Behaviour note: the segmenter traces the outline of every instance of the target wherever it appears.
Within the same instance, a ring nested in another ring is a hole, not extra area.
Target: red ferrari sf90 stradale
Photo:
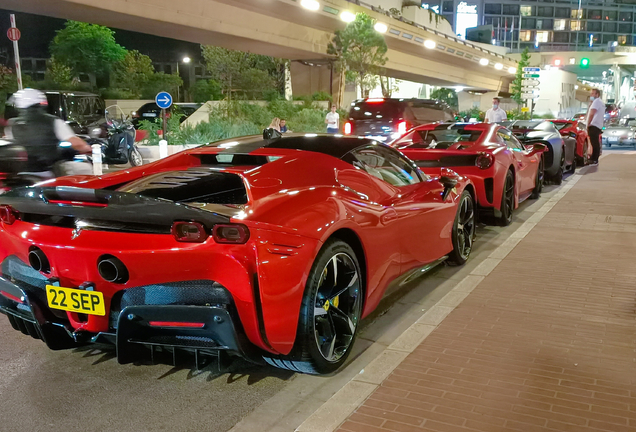
[[[510,131],[496,124],[435,123],[416,127],[390,145],[401,151],[425,171],[442,167],[450,168],[460,174],[469,178],[476,188],[476,203],[481,211],[492,210],[499,223],[504,226],[511,224],[513,211],[527,197],[538,198],[543,186],[544,164],[542,154],[547,147],[539,142],[528,144],[521,144]]]
[[[399,151],[368,139],[310,135],[293,135],[269,140],[255,136],[223,141],[179,153],[156,163],[99,177],[67,177],[33,187],[15,189],[0,197],[0,308],[15,329],[44,340],[50,348],[59,349],[92,342],[115,343],[119,362],[129,362],[156,350],[185,350],[200,354],[224,353],[267,362],[278,367],[309,373],[328,373],[344,363],[355,339],[360,319],[375,309],[390,282],[445,260],[462,265],[470,254],[474,233],[474,188],[469,180],[443,168],[427,176]]]

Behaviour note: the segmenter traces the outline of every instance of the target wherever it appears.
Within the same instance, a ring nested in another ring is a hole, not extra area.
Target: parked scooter
[[[123,164],[130,163],[131,166],[139,166],[143,164],[143,159],[141,154],[135,143],[135,130],[130,120],[117,105],[113,105],[106,108],[105,116],[106,120],[107,138],[101,138],[102,130],[98,128],[91,131],[90,137],[86,139],[89,145],[99,144],[102,148],[102,163],[109,164]]]

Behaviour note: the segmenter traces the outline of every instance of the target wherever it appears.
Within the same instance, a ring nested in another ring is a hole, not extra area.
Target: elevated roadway
[[[24,12],[95,23],[111,27],[246,51],[295,60],[325,61],[333,58],[327,54],[327,47],[335,30],[344,28],[345,24],[339,17],[341,11],[364,12],[388,26],[386,38],[389,49],[387,54],[386,75],[396,78],[435,85],[458,85],[477,90],[506,90],[513,76],[508,69],[516,67],[516,61],[482,46],[465,42],[436,30],[391,17],[370,7],[342,0],[322,0],[318,11],[309,11],[294,0],[49,0],[4,0],[3,8]],[[425,40],[435,41],[435,48],[424,48]],[[480,59],[488,59],[488,65],[480,65]]]

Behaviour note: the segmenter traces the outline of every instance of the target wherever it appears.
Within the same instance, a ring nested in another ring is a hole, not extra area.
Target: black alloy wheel
[[[545,174],[544,168],[544,160],[543,156],[541,156],[537,172],[535,179],[535,186],[530,197],[532,199],[539,199],[543,187]]]
[[[461,265],[466,262],[472,250],[475,233],[475,210],[474,201],[470,193],[465,190],[462,194],[459,202],[452,233],[453,250],[449,256],[449,263],[455,265]]]
[[[508,226],[512,221],[512,214],[514,209],[515,191],[514,177],[513,173],[510,169],[506,175],[504,186],[502,192],[502,198],[500,210],[501,215],[498,219],[500,226]]]
[[[359,263],[354,250],[346,243],[337,239],[330,239],[325,244],[317,256],[308,278],[300,311],[298,331],[295,346],[290,355],[275,358],[263,357],[266,362],[277,367],[310,374],[322,374],[334,372],[345,362],[354,343],[362,313],[363,301],[363,281]]]

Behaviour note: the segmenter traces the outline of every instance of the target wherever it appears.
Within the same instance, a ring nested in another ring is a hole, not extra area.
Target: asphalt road
[[[210,367],[198,372],[188,359],[176,367],[166,364],[146,364],[118,365],[112,349],[87,348],[52,352],[41,342],[13,330],[5,316],[0,318],[0,432],[24,430],[33,432],[170,431],[194,431],[225,432],[234,427],[233,431],[292,431],[325,400],[367,363],[411,324],[422,311],[438,302],[452,286],[452,282],[461,278],[482,262],[495,247],[503,242],[540,204],[558,189],[548,185],[540,201],[526,201],[517,212],[512,227],[505,228],[482,225],[478,227],[475,248],[468,263],[461,267],[440,266],[429,274],[408,284],[384,300],[377,311],[365,320],[351,358],[349,367],[333,377],[316,377],[300,375],[238,361],[231,365],[229,372],[219,375]]]

